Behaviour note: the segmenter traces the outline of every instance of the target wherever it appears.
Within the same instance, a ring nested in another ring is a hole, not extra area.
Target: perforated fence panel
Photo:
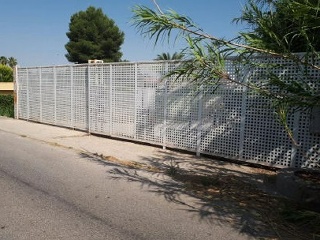
[[[269,101],[242,86],[228,83],[223,84],[216,92],[208,86],[197,87],[172,77],[163,79],[163,76],[177,66],[178,62],[152,62],[150,63],[125,63],[77,65],[46,67],[18,68],[16,81],[18,99],[16,112],[17,118],[84,130],[94,133],[160,145],[165,147],[169,147],[249,162],[254,162],[266,165],[281,167],[316,167],[320,160],[320,136],[310,132],[310,114],[306,112],[299,112],[289,117],[289,126],[294,130],[293,134],[299,145],[293,145],[282,125],[276,121]],[[234,62],[230,60],[226,65],[229,74],[245,80],[254,79],[264,70],[258,68],[237,70]],[[275,69],[275,74],[288,74],[294,76],[296,71],[292,64],[288,64],[284,71]],[[262,63],[271,62],[284,64],[278,59],[262,59],[256,59]],[[316,80],[308,84],[320,92],[319,85]],[[310,71],[311,75],[317,80],[319,72]]]
[[[55,73],[53,68],[42,68],[41,71],[41,76],[40,83],[41,81],[40,96],[41,96],[40,103],[41,122],[47,123],[50,124],[54,124],[55,122],[55,118],[53,117],[55,112],[55,106],[51,103],[55,102],[55,92],[51,90],[55,89],[54,88]]]
[[[71,71],[71,82],[72,80],[71,94],[70,98],[72,99],[72,103],[70,111],[72,116],[71,123],[71,127],[83,130],[88,130],[89,123],[88,120],[88,112],[89,114],[88,108],[89,104],[88,97],[88,66],[72,66]]]
[[[162,63],[146,64],[148,63],[140,63],[136,65],[136,76],[137,82],[136,89],[137,87],[135,102],[136,100],[136,111],[135,115],[136,121],[136,139],[149,142],[156,143],[163,143],[164,135],[165,107],[165,85],[161,78],[165,72],[167,65]]]
[[[54,123],[58,125],[63,126],[72,127],[72,114],[74,111],[73,105],[72,78],[71,71],[70,67],[58,67],[53,69],[55,70],[54,74],[54,91],[53,91],[56,101],[53,100],[54,106],[54,117],[55,115]],[[85,99],[81,100],[84,101]]]
[[[89,108],[90,130],[93,132],[110,135],[112,133],[111,129],[112,125],[111,123],[112,121],[111,117],[113,115],[110,113],[111,109],[112,89],[110,78],[111,71],[111,67],[106,67],[97,65],[93,67],[90,71],[89,100]]]
[[[28,113],[29,107],[29,99],[28,92],[29,94],[28,85],[28,69],[19,69],[19,78],[16,79],[16,85],[17,99],[17,103],[15,109],[15,116],[18,117],[18,116],[22,119],[29,119]]]

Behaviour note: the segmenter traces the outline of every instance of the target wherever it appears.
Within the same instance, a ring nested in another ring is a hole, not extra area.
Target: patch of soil
[[[256,222],[260,221],[261,232],[269,229],[277,234],[272,237],[260,238],[263,239],[279,239],[306,240],[312,239],[315,235],[320,234],[320,214],[316,212],[307,211],[301,206],[290,201],[282,198],[266,194],[241,178],[242,177],[229,174],[211,174],[210,176],[185,173],[180,171],[170,176],[176,180],[184,183],[187,190],[192,192],[198,197],[209,202],[215,202],[219,199],[225,203],[231,204],[230,207],[238,210],[247,216],[251,215],[252,219]]]
[[[316,184],[320,186],[320,171],[301,170],[299,170],[295,172],[294,175],[305,181],[310,182]]]

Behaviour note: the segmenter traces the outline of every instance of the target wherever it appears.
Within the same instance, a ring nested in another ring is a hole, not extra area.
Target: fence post
[[[27,120],[29,120],[30,116],[30,112],[29,107],[30,103],[29,98],[29,70],[28,68],[26,69],[27,75],[26,83],[27,87],[26,85],[27,89]]]
[[[163,148],[165,151],[167,143],[166,140],[167,122],[167,111],[168,93],[168,80],[169,79],[165,78],[164,83],[164,114],[163,129],[163,133],[162,139],[163,137]],[[165,75],[168,71],[168,62],[165,62]]]
[[[247,93],[247,87],[243,87],[242,96],[241,110],[240,123],[240,132],[239,141],[239,158],[241,159],[243,158],[244,146],[244,141],[245,129],[246,111],[246,101],[247,96],[246,91]]]
[[[18,100],[19,98],[18,94],[19,90],[18,79],[18,69],[17,64],[14,69],[14,117],[15,119],[19,119],[19,104]]]
[[[246,109],[247,101],[247,92],[248,90],[246,86],[242,86],[242,97],[241,108],[240,123],[240,127],[239,146],[239,159],[242,160],[243,158],[245,134],[245,125],[246,115],[247,107]],[[248,79],[250,73],[250,69],[247,69],[244,75],[244,82],[246,83]]]
[[[138,77],[138,65],[136,62],[134,65],[135,73],[135,77],[134,75],[135,81],[134,93],[135,92],[134,100],[135,98],[134,102],[135,106],[134,104],[134,129],[135,127],[134,135],[134,139],[137,139],[137,98],[138,90],[137,89],[138,85],[137,87],[138,83],[137,85]]]
[[[90,66],[88,63],[87,68],[87,82],[86,84],[87,92],[86,96],[87,95],[87,124],[88,133],[90,134],[91,130],[90,121],[90,81],[91,75],[90,70]]]
[[[74,92],[73,73],[73,68],[74,70],[73,66],[70,66],[70,91],[71,89],[70,98],[71,103],[70,101],[71,114],[70,112],[71,116],[70,123],[72,128],[76,127],[75,126],[74,121],[74,95],[73,90]]]
[[[43,122],[42,117],[42,68],[40,67],[38,68],[39,72],[39,87],[40,89],[39,94],[40,110],[40,122]]]
[[[300,116],[300,112],[296,112],[295,114],[294,112],[293,129],[293,137],[296,141],[298,139],[299,121]],[[290,167],[292,168],[296,167],[296,155],[298,146],[296,146],[292,141],[291,145],[292,144],[291,156],[290,163]],[[299,167],[301,167],[300,165]]]
[[[54,79],[54,124],[58,123],[57,122],[57,79],[56,72],[56,68],[54,65],[53,69]]]
[[[112,64],[110,64],[109,69],[110,73],[109,71],[110,78],[109,85],[110,83],[109,90],[109,130],[110,128],[109,132],[111,136],[113,133],[113,126],[112,122],[113,108],[112,103],[113,105],[113,98],[112,94],[113,94],[112,88],[113,82],[113,77],[112,70],[113,72]]]
[[[196,156],[198,156],[199,158],[201,151],[201,146],[202,128],[202,121],[203,103],[203,86],[201,85],[199,90],[198,105],[198,116],[197,133],[197,137],[196,152]]]

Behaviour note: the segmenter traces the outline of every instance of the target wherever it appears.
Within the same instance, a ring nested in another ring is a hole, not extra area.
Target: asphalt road
[[[155,176],[142,172],[136,172],[110,164],[104,164],[71,149],[67,149],[33,140],[16,134],[0,131],[0,239],[8,240],[17,239],[65,239],[69,240],[78,239],[193,239],[231,239],[252,239],[248,235],[241,233],[241,230],[212,216],[209,220],[197,210],[197,206],[201,204],[198,199],[180,195],[174,200],[164,191],[159,191],[156,185],[151,186],[148,182],[148,178],[159,178],[159,185],[165,176]],[[140,178],[129,178],[129,174],[136,174]],[[166,179],[166,184],[170,180]]]

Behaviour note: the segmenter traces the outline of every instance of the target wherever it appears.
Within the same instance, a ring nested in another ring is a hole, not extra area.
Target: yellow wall
[[[0,82],[0,94],[9,94],[13,95],[14,91],[14,86],[13,82]]]

